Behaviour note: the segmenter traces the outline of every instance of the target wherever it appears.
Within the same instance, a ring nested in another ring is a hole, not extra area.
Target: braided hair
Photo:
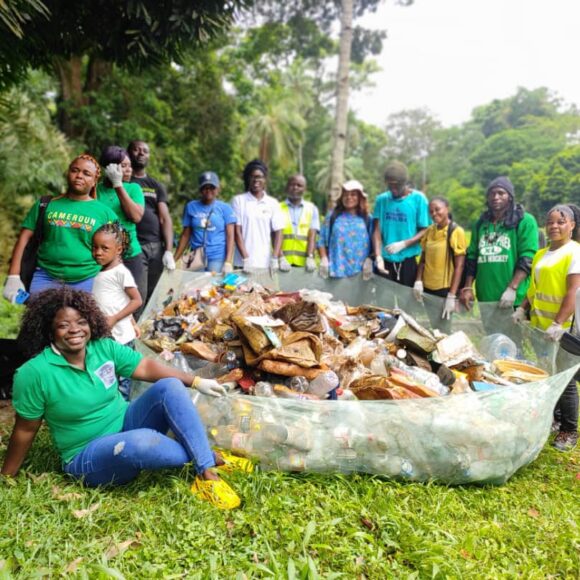
[[[575,227],[572,233],[572,240],[580,243],[580,207],[575,204],[567,204],[570,209],[571,209],[574,216]]]
[[[121,245],[122,250],[121,254],[122,258],[126,253],[129,247],[130,241],[129,235],[126,229],[117,221],[109,223],[103,225],[96,230],[94,235],[101,233],[109,234],[113,236],[118,244]]]
[[[99,163],[91,154],[85,153],[74,158],[69,165],[69,170],[73,163],[79,159],[91,162],[95,167],[95,184],[91,190],[89,194],[90,198],[96,199],[96,187],[99,180],[101,176],[101,169]]]

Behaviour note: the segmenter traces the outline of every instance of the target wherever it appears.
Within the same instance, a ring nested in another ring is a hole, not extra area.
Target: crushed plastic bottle
[[[487,360],[492,361],[499,359],[512,358],[517,358],[518,350],[516,344],[507,336],[501,333],[497,333],[484,337],[479,344],[479,351]]]
[[[339,379],[337,374],[333,371],[328,370],[321,373],[315,378],[311,382],[308,389],[308,393],[315,395],[319,397],[323,397],[335,388],[339,387]]]

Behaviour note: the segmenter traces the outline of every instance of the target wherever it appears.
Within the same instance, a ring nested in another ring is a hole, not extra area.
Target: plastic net
[[[236,395],[211,400],[194,391],[193,396],[212,443],[258,460],[263,468],[287,471],[330,472],[362,472],[415,481],[435,480],[450,484],[471,483],[501,484],[538,455],[549,436],[555,404],[578,368],[576,360],[545,339],[541,331],[512,324],[509,312],[489,303],[476,305],[472,311],[455,314],[445,332],[464,331],[474,343],[484,345],[487,336],[500,333],[510,337],[518,348],[518,356],[538,363],[552,375],[546,380],[487,391],[426,399],[394,401],[304,401]],[[444,300],[426,295],[422,304],[416,301],[410,289],[384,279],[374,278],[367,282],[359,278],[327,280],[299,269],[287,274],[257,275],[253,278],[266,287],[288,291],[309,289],[313,292],[327,292],[351,305],[366,304],[405,310],[427,327],[439,322]],[[155,315],[171,297],[180,295],[184,290],[204,287],[214,279],[210,274],[177,270],[163,275],[142,317],[142,322]],[[139,342],[138,349],[152,357],[158,356]],[[137,395],[148,385],[136,383],[132,392]]]

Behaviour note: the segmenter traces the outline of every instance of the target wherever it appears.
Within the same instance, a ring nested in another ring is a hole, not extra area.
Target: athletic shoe
[[[552,443],[552,446],[558,450],[563,452],[570,451],[576,447],[578,440],[578,432],[565,432],[561,431],[556,437]]]
[[[560,422],[555,420],[552,423],[551,430],[551,434],[556,434],[560,432]]]
[[[234,490],[223,480],[212,480],[204,479],[198,476],[194,481],[191,487],[191,492],[202,500],[207,501],[219,509],[225,510],[234,509],[240,506],[241,500]]]
[[[247,473],[252,473],[254,470],[254,465],[250,459],[236,456],[226,451],[217,448],[217,453],[221,456],[225,463],[226,464],[217,466],[218,470],[225,473],[231,473],[237,470]]]

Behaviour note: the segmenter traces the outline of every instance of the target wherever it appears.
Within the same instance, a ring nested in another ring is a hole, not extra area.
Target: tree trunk
[[[84,132],[84,128],[75,122],[75,111],[90,103],[90,93],[98,91],[104,80],[112,72],[112,63],[97,58],[91,57],[85,67],[84,56],[74,55],[67,59],[57,57],[53,61],[53,66],[60,84],[60,94],[58,116],[59,128],[71,139],[82,139]]]
[[[331,169],[331,188],[329,194],[328,204],[329,208],[333,208],[340,195],[342,182],[344,177],[344,162],[346,147],[348,111],[349,83],[349,74],[352,40],[353,0],[341,0],[341,28],[339,58],[337,81],[337,96]]]

